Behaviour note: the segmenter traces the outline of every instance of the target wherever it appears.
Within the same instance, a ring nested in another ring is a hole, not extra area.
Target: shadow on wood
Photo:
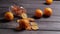
[[[7,20],[3,18],[4,19],[0,19],[0,23],[4,23],[11,22]]]
[[[36,19],[40,19],[41,17],[32,16],[32,18]]]
[[[46,5],[50,5],[51,4],[43,3]]]
[[[43,18],[49,18],[50,16],[43,15]]]

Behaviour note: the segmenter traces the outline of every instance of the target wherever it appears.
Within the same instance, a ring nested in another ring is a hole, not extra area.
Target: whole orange
[[[14,18],[13,13],[9,12],[6,12],[4,16],[6,20],[13,20]]]
[[[35,14],[36,17],[42,17],[43,15],[43,14],[42,10],[38,9],[36,9]]]
[[[52,14],[52,9],[50,8],[45,8],[44,11],[44,15],[47,16],[51,16]]]
[[[47,5],[48,4],[52,4],[53,0],[46,0]]]

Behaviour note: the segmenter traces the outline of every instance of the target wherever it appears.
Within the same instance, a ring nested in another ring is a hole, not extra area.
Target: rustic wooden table
[[[0,34],[60,34],[60,1],[55,1],[50,5],[43,4],[46,2],[44,1],[36,1],[32,0],[34,1],[30,0],[28,1],[29,0],[25,1],[21,0],[22,1],[1,1],[0,4]],[[3,13],[9,10],[8,8],[10,8],[8,7],[12,5],[15,4],[25,7],[27,9],[27,13],[29,17],[32,17],[34,14],[35,9],[40,8],[42,10],[47,7],[49,7],[53,9],[53,15],[51,17],[47,18],[43,18],[43,17],[40,19],[36,19],[36,23],[37,22],[39,26],[39,30],[35,31],[26,31],[26,30],[18,32],[15,31],[11,28],[15,28],[18,24],[17,25],[16,20],[17,18],[14,19],[14,21],[8,22],[7,23],[4,19],[3,21]]]

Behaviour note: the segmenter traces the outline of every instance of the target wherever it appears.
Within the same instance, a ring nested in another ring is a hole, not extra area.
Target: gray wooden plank
[[[33,0],[28,2],[28,1],[22,1],[23,4],[42,4],[45,3],[46,1],[34,1]],[[59,4],[60,3],[60,1],[57,1],[57,2],[56,1],[53,1],[53,4],[55,3],[55,4]],[[57,3],[58,2],[58,3]]]
[[[19,24],[15,22],[17,21],[15,20],[11,22],[1,22],[0,20],[0,30],[1,34],[7,34],[5,33],[11,34],[21,34],[19,33],[24,34],[26,33],[27,34],[31,33],[29,34],[60,34],[60,32],[56,32],[56,31],[60,31],[60,10],[59,6],[60,8],[59,2],[60,4],[60,1],[56,1],[58,2],[54,1],[52,5],[46,5],[42,4],[46,1],[32,1],[30,2],[25,2],[20,4],[18,1],[18,5],[21,5],[27,9],[27,13],[29,17],[30,17],[34,16],[34,12],[36,8],[41,8],[39,9],[44,10],[45,7],[49,7],[53,9],[53,15],[51,17],[47,18],[43,18],[43,17],[40,19],[36,19],[36,23],[37,22],[39,26],[39,30],[37,31],[25,31],[19,32],[15,32],[12,30],[8,28],[16,28],[18,25]],[[6,4],[1,4],[0,7],[0,16],[3,16],[3,13],[7,11],[8,11],[9,6],[13,4],[14,3],[4,3]],[[2,33],[3,31],[4,33]],[[34,2],[34,3],[33,4],[33,2]],[[36,2],[36,3],[35,4],[35,2]],[[2,12],[1,13],[1,11],[2,11]],[[40,32],[40,30],[41,30],[41,31]],[[43,31],[42,32],[42,30],[43,30]],[[44,30],[45,30],[45,31],[44,32]]]
[[[60,8],[59,10],[60,5],[59,4],[55,5],[57,4],[51,5],[46,5],[40,4],[42,5],[38,4],[20,4],[27,9],[27,11],[29,14],[34,12],[37,8],[40,8],[43,12],[44,10],[44,8],[48,7],[52,8],[53,12],[53,15],[58,16],[60,16]],[[0,15],[6,11],[10,10],[8,9],[10,5],[7,4],[7,6],[3,5],[2,8],[0,5],[0,11],[3,11],[1,12],[0,13]]]
[[[24,7],[27,9],[27,13],[29,17],[31,17],[34,16],[34,13],[36,8],[40,8],[41,10],[44,10],[45,7],[49,7],[53,9],[53,15],[51,17],[47,18],[36,19],[36,22],[38,22],[40,29],[44,29],[45,30],[46,29],[46,30],[60,30],[60,9],[59,9],[60,6],[59,4],[60,1],[57,1],[58,2],[54,1],[54,3],[52,5],[45,5],[41,3],[44,3],[44,1],[33,1],[31,2],[32,3],[28,2],[24,4],[24,3],[21,4]],[[15,23],[15,21],[12,22],[10,23],[9,21],[8,23],[0,23],[1,25],[0,25],[0,28],[15,28],[16,25],[18,24]],[[9,10],[8,9],[11,4],[8,3],[7,4],[2,4],[2,5],[0,5],[0,11],[2,11],[2,12],[0,12],[0,16],[3,16],[3,13]],[[37,3],[37,2],[42,2],[39,4],[39,3]],[[33,4],[32,2],[34,2]],[[36,3],[35,3],[36,2]],[[8,4],[9,4],[9,5]],[[20,4],[19,4],[20,5]],[[5,27],[6,26],[6,27]]]
[[[59,5],[60,4],[60,1],[58,1],[56,2],[55,0],[51,5],[45,5],[44,3],[45,3],[45,1],[30,1],[30,2],[28,2],[27,1],[25,2],[25,1],[19,1],[19,2],[4,2],[4,3],[3,2],[0,2],[0,7],[8,7],[14,4],[21,5],[23,6],[27,5],[28,6],[29,4],[34,4],[34,5],[37,4],[38,6],[41,5],[41,6],[54,6],[54,5]],[[39,4],[39,5],[38,4]]]
[[[45,21],[36,20],[37,23],[39,27],[39,30],[37,31],[44,30],[53,30],[56,31],[54,30],[60,31],[60,22],[57,22]],[[6,23],[0,23],[0,29],[9,29],[12,28],[10,29],[15,28],[18,26],[18,23],[14,22],[8,22]]]
[[[29,6],[26,7],[24,6],[27,10],[27,13],[31,15],[32,12],[34,16],[34,14],[36,9],[38,8],[42,10],[44,13],[44,8],[48,8],[46,6],[42,6],[38,7],[38,5],[36,6],[34,6],[30,5],[33,6],[29,8]],[[59,6],[60,8],[59,4],[57,8],[57,6],[50,6],[48,7],[52,8],[53,12],[52,16],[60,16],[60,11]],[[33,8],[32,9],[32,7],[33,7]]]
[[[39,0],[39,1],[34,0],[33,1],[31,0],[31,2],[29,2],[26,0],[27,2],[25,2],[25,0],[24,1],[23,0],[21,0],[21,2],[19,1],[18,3],[17,1],[12,1],[12,3],[10,3],[11,1],[8,3],[9,2],[3,1],[4,3],[3,4],[1,4],[2,2],[0,3],[0,16],[3,16],[3,13],[9,10],[8,9],[10,5],[15,4],[15,3],[13,3],[13,2],[16,2],[16,4],[21,5],[27,9],[28,12],[27,13],[29,17],[31,17],[34,16],[34,12],[36,8],[40,8],[41,10],[44,10],[45,7],[51,7],[53,9],[53,15],[50,17],[49,18],[43,18],[43,17],[41,19],[37,19],[35,21],[38,23],[39,26],[39,30],[38,31],[26,31],[26,30],[24,31],[17,32],[12,29],[9,28],[16,28],[18,26],[18,23],[16,23],[16,19],[14,19],[14,21],[11,21],[11,22],[3,22],[3,21],[1,21],[2,18],[0,18],[0,34],[60,34],[59,30],[60,31],[60,8],[59,7],[60,7],[59,3],[60,4],[60,1],[54,1],[52,5],[44,5],[44,3],[45,1],[41,1]],[[20,4],[20,3],[22,3]],[[6,3],[5,3],[6,2]],[[33,13],[33,14],[32,14]]]
[[[58,31],[22,31],[18,32],[10,29],[0,29],[0,34],[60,34],[60,32]]]
[[[53,19],[48,20],[50,19],[48,18],[49,19],[44,18],[46,19],[42,18],[40,19],[36,19],[37,24],[38,22],[39,30],[37,31],[44,30],[60,30],[60,20],[59,22],[57,18],[57,20]],[[17,24],[15,19],[14,21],[10,22],[0,22],[0,28],[4,29],[8,28],[6,29],[11,28],[16,28],[18,26],[18,22]]]

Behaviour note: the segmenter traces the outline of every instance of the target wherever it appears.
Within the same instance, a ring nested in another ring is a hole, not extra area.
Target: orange
[[[44,11],[44,15],[49,16],[53,15],[52,14],[52,9],[50,8],[45,8]]]
[[[42,17],[43,13],[42,10],[38,9],[36,9],[35,14],[36,17]]]
[[[47,5],[48,4],[52,4],[53,0],[46,0]]]
[[[13,20],[14,18],[13,13],[9,12],[6,12],[5,15],[4,15],[6,20]]]

